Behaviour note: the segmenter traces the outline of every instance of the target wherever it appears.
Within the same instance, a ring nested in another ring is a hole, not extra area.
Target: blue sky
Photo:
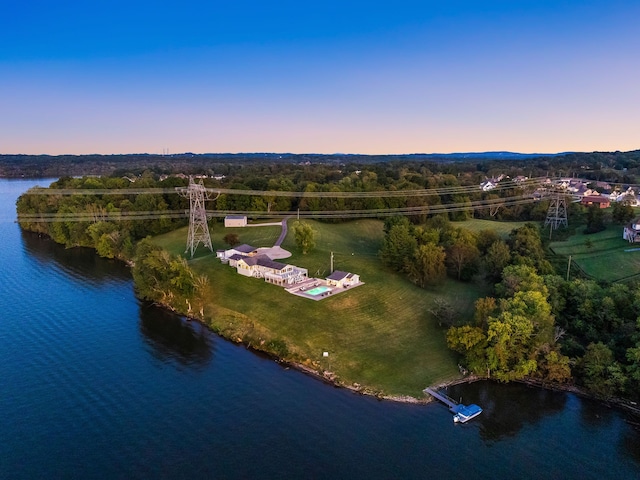
[[[629,150],[640,148],[640,68],[639,1],[462,1],[326,2],[108,1],[85,2],[60,0],[19,2],[2,8],[0,19],[0,153],[86,153],[237,152],[400,153],[508,150],[526,152]]]

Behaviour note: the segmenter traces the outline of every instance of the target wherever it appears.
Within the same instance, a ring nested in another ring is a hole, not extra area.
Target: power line
[[[381,198],[404,197],[417,197],[449,195],[474,194],[483,193],[477,184],[468,186],[457,186],[428,189],[395,190],[357,191],[305,191],[301,192],[266,190],[245,190],[208,187],[204,189],[210,194],[244,196],[280,197],[303,198]],[[138,195],[142,194],[165,195],[180,193],[185,187],[171,188],[140,188],[118,189],[59,189],[35,187],[27,191],[24,195],[59,195],[63,196],[74,195],[94,195],[98,196],[111,195]],[[540,186],[547,177],[540,177],[521,182],[509,181],[502,181],[489,192]]]
[[[223,217],[229,215],[245,215],[260,218],[279,218],[298,215],[302,218],[360,218],[402,215],[437,214],[458,211],[505,207],[531,203],[537,201],[533,196],[527,195],[514,196],[455,203],[392,208],[335,210],[291,211],[218,210],[205,210],[206,217]],[[107,211],[93,212],[24,213],[19,213],[18,221],[29,223],[44,222],[67,222],[82,221],[87,222],[110,221],[124,221],[186,218],[191,216],[189,212],[178,210],[162,210],[158,211],[145,211],[111,212]]]

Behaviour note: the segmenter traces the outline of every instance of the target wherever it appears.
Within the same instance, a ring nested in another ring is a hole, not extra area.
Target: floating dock
[[[468,421],[482,413],[482,408],[475,404],[472,404],[467,406],[457,402],[444,394],[427,387],[424,392],[432,396],[449,407],[449,411],[454,414],[453,418],[454,422],[464,423]]]

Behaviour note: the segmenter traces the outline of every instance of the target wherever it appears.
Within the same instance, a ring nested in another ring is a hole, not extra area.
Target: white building
[[[337,270],[330,274],[326,279],[328,285],[330,285],[342,288],[347,288],[353,285],[359,284],[360,280],[359,275],[347,272]]]
[[[308,274],[307,270],[293,265],[285,264],[271,260],[267,255],[256,255],[256,256],[240,258],[236,262],[236,268],[238,273],[244,276],[260,278],[264,278],[266,282],[282,286],[301,282],[306,279]]]
[[[224,222],[224,226],[228,228],[229,227],[243,227],[247,226],[247,217],[238,215],[226,215]]]
[[[631,243],[640,242],[640,217],[635,218],[637,219],[632,220],[629,224],[624,227],[623,234],[623,238]]]

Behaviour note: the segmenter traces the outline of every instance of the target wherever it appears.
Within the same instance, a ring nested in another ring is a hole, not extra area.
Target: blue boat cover
[[[466,406],[461,404],[457,410],[457,414],[458,413],[466,417],[470,417],[474,415],[476,415],[482,412],[482,408],[475,404],[473,404]]]

